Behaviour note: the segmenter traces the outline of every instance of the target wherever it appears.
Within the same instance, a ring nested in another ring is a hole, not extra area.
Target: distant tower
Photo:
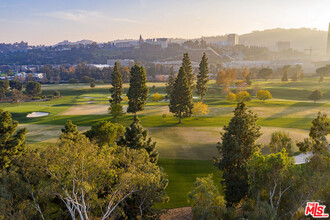
[[[238,43],[238,35],[236,34],[229,34],[227,37],[227,42],[231,45],[237,45]]]
[[[327,50],[327,55],[330,59],[330,22],[329,24],[328,35]]]
[[[140,36],[139,41],[139,45],[140,47],[143,42],[144,44],[144,41],[141,35]]]

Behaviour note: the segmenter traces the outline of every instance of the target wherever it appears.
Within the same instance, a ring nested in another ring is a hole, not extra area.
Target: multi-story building
[[[227,43],[228,41],[230,45],[237,45],[238,43],[238,35],[236,34],[229,34],[227,37]]]

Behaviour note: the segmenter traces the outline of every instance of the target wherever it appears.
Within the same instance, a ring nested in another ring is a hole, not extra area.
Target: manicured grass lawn
[[[165,83],[148,83],[149,91],[149,98],[145,110],[137,113],[143,126],[149,129],[149,133],[153,140],[157,142],[158,149],[160,154],[159,165],[163,167],[170,181],[167,190],[170,200],[168,204],[158,204],[156,208],[171,208],[188,206],[188,195],[197,177],[204,177],[213,172],[215,183],[220,183],[219,171],[213,164],[212,157],[218,157],[216,146],[220,138],[220,131],[230,120],[233,115],[232,111],[237,104],[225,100],[225,95],[221,95],[221,87],[215,85],[215,81],[211,80],[208,85],[209,91],[203,102],[208,105],[210,112],[207,116],[197,118],[193,117],[184,119],[182,124],[178,124],[178,119],[168,112],[168,102],[151,102],[150,96],[156,92],[165,94]],[[95,123],[102,120],[109,120],[114,122],[112,116],[106,113],[109,96],[109,84],[96,85],[96,88],[90,88],[88,84],[67,84],[63,85],[42,85],[43,94],[49,95],[58,89],[63,97],[44,102],[24,102],[17,105],[9,103],[0,103],[0,109],[11,112],[14,119],[28,129],[27,141],[31,147],[42,147],[46,144],[56,142],[62,128],[67,120],[71,120],[79,126],[79,130],[85,130]],[[282,82],[277,79],[265,80],[253,80],[253,84],[246,88],[252,95],[256,86],[260,89],[268,89],[272,94],[274,99],[263,102],[252,96],[252,101],[247,104],[248,108],[259,115],[259,123],[262,127],[263,136],[258,141],[263,144],[269,143],[270,134],[276,130],[283,130],[289,132],[293,140],[302,140],[307,134],[313,119],[319,111],[330,114],[330,78],[326,77],[323,83],[318,83],[318,78],[310,77],[303,81],[293,82]],[[315,104],[307,98],[314,89],[320,89],[324,95],[322,99]],[[48,116],[37,118],[26,118],[27,114],[35,111],[50,112]],[[120,118],[118,122],[127,127],[132,121],[133,115],[128,114]],[[123,85],[125,95],[128,88],[128,83]],[[265,147],[261,152],[269,154],[269,149]],[[125,108],[128,102],[123,102]],[[161,116],[166,113],[165,119]],[[200,101],[198,97],[194,102]],[[221,192],[223,188],[219,185]]]
[[[170,202],[163,204],[157,204],[156,207],[162,209],[182,207],[190,205],[188,201],[188,194],[191,190],[197,177],[204,177],[210,174],[213,174],[214,182],[218,185],[220,193],[222,193],[222,188],[220,183],[221,179],[219,169],[214,166],[213,161],[186,160],[174,159],[159,159],[158,163],[164,170],[168,175],[169,183],[167,189],[167,193],[170,198]]]
[[[139,117],[144,127],[222,127],[230,121],[231,117],[224,117],[220,116],[214,117],[203,117],[198,119],[192,118],[184,119],[182,124],[178,124],[178,119],[169,115],[165,120],[160,117],[162,116],[150,116],[140,115]],[[90,126],[97,122],[101,120],[109,120],[114,122],[113,118],[109,115],[56,115],[54,116],[51,114],[48,116],[37,118],[26,118],[26,113],[12,113],[14,119],[19,121],[19,123],[24,123],[57,125],[64,125],[67,120],[72,120],[76,124],[80,126]],[[263,126],[278,127],[288,128],[309,129],[311,125],[312,118],[284,118],[271,117],[267,118],[259,118],[259,125]],[[118,122],[119,123],[127,127],[132,121],[132,115],[128,115],[121,118]],[[40,111],[47,111],[47,109],[41,108]]]

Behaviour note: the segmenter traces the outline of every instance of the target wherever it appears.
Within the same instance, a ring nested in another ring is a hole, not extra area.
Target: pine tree
[[[135,219],[144,212],[144,216],[142,219],[158,219],[156,216],[159,214],[156,209],[153,208],[153,204],[158,201],[159,202],[166,201],[161,199],[165,198],[165,190],[167,186],[168,181],[165,176],[160,178],[158,183],[153,185],[146,189],[143,188],[128,198],[122,203],[122,207],[125,214],[125,219]],[[144,149],[149,155],[149,159],[152,164],[153,162],[156,168],[157,166],[158,156],[158,152],[156,149],[156,142],[152,142],[151,138],[148,136],[148,132],[141,124],[137,116],[134,114],[134,119],[130,126],[126,128],[126,132],[120,138],[117,142],[117,146],[127,147],[138,150]]]
[[[206,54],[204,53],[201,61],[199,67],[199,72],[197,76],[197,84],[196,86],[197,90],[197,94],[201,96],[201,102],[203,102],[203,99],[206,94],[207,90],[207,89],[206,85],[209,80],[208,73],[209,73],[208,66],[208,58],[206,58]]]
[[[170,107],[170,112],[174,113],[174,116],[179,118],[179,123],[181,123],[181,118],[184,117],[190,117],[192,114],[193,105],[192,96],[192,91],[190,87],[189,86],[187,75],[185,71],[183,66],[181,66],[177,77],[174,84],[173,90],[171,94],[170,102],[169,109]]]
[[[61,132],[60,138],[61,140],[68,139],[74,141],[76,141],[79,135],[79,132],[77,126],[70,120],[68,120],[65,125],[64,128],[61,129],[62,134]]]
[[[146,84],[147,80],[146,75],[144,68],[137,65],[136,65],[131,68],[130,75],[130,86],[127,95],[128,99],[129,99],[127,112],[130,113],[135,113],[144,109],[144,106],[146,102],[148,93],[148,88]]]
[[[192,71],[191,60],[190,62],[189,54],[187,53],[185,53],[182,61],[182,67],[183,67],[186,74],[187,76],[189,89],[190,87],[193,92],[194,86],[194,75]]]
[[[319,83],[323,82],[324,80],[323,74],[320,74],[319,79]]]
[[[246,197],[249,188],[248,183],[248,179],[246,167],[246,164],[253,154],[259,147],[256,143],[256,141],[261,135],[260,128],[257,124],[258,117],[250,111],[248,111],[244,102],[239,102],[234,112],[234,116],[230,121],[228,126],[224,126],[224,132],[221,137],[222,141],[218,143],[218,148],[220,156],[216,164],[223,173],[223,182],[225,186],[225,195],[228,205],[232,205],[239,202],[245,195]]]
[[[6,111],[0,110],[0,171],[9,167],[10,167],[14,158],[21,155],[25,153],[26,149],[26,143],[25,138],[27,131],[25,128],[21,129],[16,132],[17,127],[19,122],[13,120],[10,113]],[[1,177],[1,171],[0,174]]]
[[[117,143],[119,146],[128,147],[134,149],[140,150],[141,149],[145,149],[149,155],[150,159],[151,162],[156,163],[157,163],[158,159],[158,152],[156,149],[156,142],[152,142],[151,138],[149,137],[148,139],[148,130],[144,129],[140,121],[136,115],[134,115],[133,121],[130,125],[130,126],[126,128],[126,133],[125,131],[124,136],[121,136]]]
[[[169,99],[171,95],[173,88],[175,80],[173,69],[172,68],[169,76],[168,81],[166,85],[166,90],[167,96],[166,94],[166,99]]]
[[[284,73],[283,78],[282,76],[282,81],[288,81],[288,72],[287,69]]]
[[[121,96],[123,92],[122,84],[123,84],[121,73],[119,71],[117,65],[117,61],[114,66],[113,72],[111,76],[112,82],[111,81],[112,88],[110,88],[111,98],[109,101],[111,103],[120,104],[120,103],[122,100]]]
[[[245,80],[248,86],[251,86],[252,82],[251,79],[251,75],[253,74],[249,73],[246,77]]]

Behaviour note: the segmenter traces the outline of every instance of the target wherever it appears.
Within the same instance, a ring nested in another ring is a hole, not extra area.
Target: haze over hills
[[[278,28],[274,29],[269,29],[261,31],[254,31],[250,33],[244,34],[239,36],[239,43],[249,46],[261,46],[269,48],[271,50],[276,50],[276,43],[279,41],[290,41],[293,49],[302,51],[307,48],[315,48],[315,53],[320,54],[326,53],[325,52],[327,41],[327,32],[315,29],[303,28],[295,29],[291,29]],[[221,41],[226,41],[226,35],[222,35],[220,36],[213,36],[203,37],[196,39],[191,39],[192,40],[199,40],[203,39],[209,43],[213,43]],[[90,40],[83,40],[75,42],[64,41],[57,44],[58,45],[71,45],[86,44],[94,42]],[[170,38],[171,42],[176,43],[182,43],[185,41],[189,40],[189,39],[175,38]],[[121,40],[115,40],[118,41],[123,41]]]
[[[325,50],[327,43],[327,32],[314,29],[303,28],[297,29],[288,29],[278,28],[276,29],[270,29],[262,31],[255,31],[251,33],[242,35],[240,37],[240,43],[247,45],[256,45],[268,47],[270,49],[276,49],[276,41],[291,41],[291,47],[296,50],[303,50],[307,48],[317,48],[321,50]]]
[[[327,42],[327,32],[315,29],[303,28],[295,29],[291,29],[277,28],[275,29],[268,29],[261,31],[254,31],[250,33],[239,35],[239,44],[243,44],[249,46],[261,46],[269,48],[271,50],[277,50],[276,42],[281,41],[290,41],[293,49],[302,51],[307,48],[318,48],[315,52],[320,53],[325,53]],[[203,37],[198,40],[203,39],[210,43],[226,40],[226,35],[221,36]]]

